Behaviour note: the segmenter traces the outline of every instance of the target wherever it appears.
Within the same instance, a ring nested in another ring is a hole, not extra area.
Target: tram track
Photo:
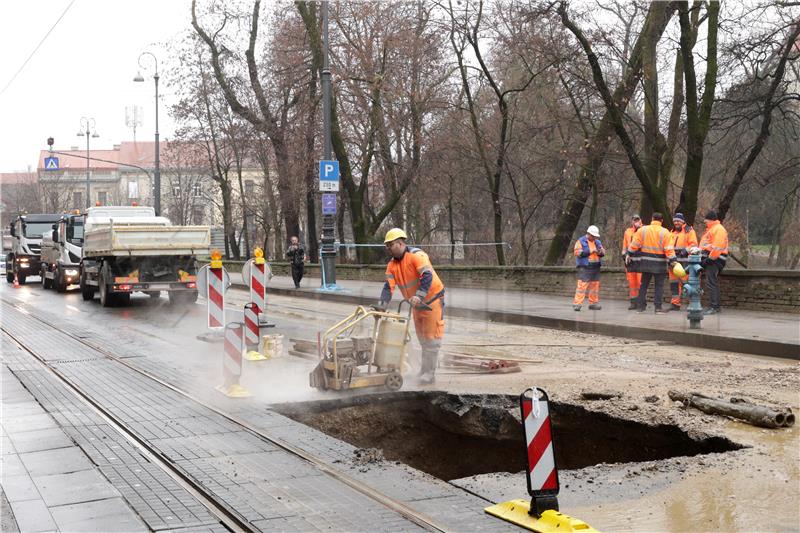
[[[20,304],[2,301],[7,305],[66,337],[143,376],[222,417],[253,435],[313,465],[323,473],[398,514],[420,527],[429,531],[450,531],[445,527],[424,514],[331,466],[319,457],[272,435],[244,420],[203,401],[192,394],[166,381],[157,375],[134,365],[105,348],[52,324]],[[145,439],[140,437],[78,385],[71,380],[3,325],[0,329],[22,349],[33,357],[50,373],[96,412],[163,470],[191,493],[231,531],[254,531],[253,527],[235,511],[209,493],[195,480],[186,474]]]

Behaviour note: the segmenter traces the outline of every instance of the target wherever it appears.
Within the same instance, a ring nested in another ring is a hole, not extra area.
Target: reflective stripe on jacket
[[[719,259],[726,262],[729,251],[728,248],[728,235],[727,230],[723,227],[719,221],[708,221],[706,231],[701,240],[700,247],[703,251],[708,253],[709,259],[714,260]]]
[[[675,259],[675,255],[670,232],[662,226],[660,221],[652,221],[650,225],[644,226],[637,230],[628,249],[629,253],[634,254],[638,252],[637,256],[640,260],[640,272],[665,273],[668,261]]]
[[[589,241],[587,236],[584,235],[576,241],[574,248],[574,254],[576,258],[576,267],[586,267],[599,268],[601,265],[601,259],[597,252],[598,246],[602,247],[601,240],[596,238],[595,241]]]
[[[418,296],[426,302],[430,302],[445,289],[443,284],[431,265],[428,255],[420,249],[408,247],[400,260],[394,258],[389,261],[385,274],[387,280],[380,300],[388,302],[395,288],[399,289],[406,300],[414,296]]]

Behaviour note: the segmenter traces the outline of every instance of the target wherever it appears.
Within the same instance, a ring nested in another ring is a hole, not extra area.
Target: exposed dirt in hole
[[[400,461],[444,480],[449,480],[493,472],[518,472],[525,469],[524,436],[516,397],[503,395],[456,395],[438,392],[403,392],[354,397],[338,400],[279,405],[275,409],[292,418],[360,448],[380,451],[386,459]],[[697,435],[691,436],[677,427],[665,424],[649,425],[588,410],[581,406],[550,401],[557,463],[561,469],[575,469],[602,463],[622,463],[736,450],[742,447],[723,437]]]

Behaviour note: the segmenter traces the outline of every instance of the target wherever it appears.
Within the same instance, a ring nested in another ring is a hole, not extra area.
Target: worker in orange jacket
[[[625,264],[627,283],[628,281],[630,303],[629,310],[633,310],[637,309],[637,301],[641,279],[641,274],[638,270],[639,261],[637,257],[632,257],[630,261],[627,261],[628,255],[628,248],[636,231],[643,225],[639,214],[634,214],[631,221],[631,226],[626,229],[623,236],[622,249],[621,255]]]
[[[577,240],[574,247],[574,255],[576,259],[577,277],[577,285],[573,302],[574,311],[580,311],[587,292],[588,294],[590,310],[600,310],[599,299],[601,258],[605,255],[605,250],[599,238],[599,229],[594,225],[590,225],[587,229],[586,235]]]
[[[629,256],[626,261],[630,262],[634,256],[639,257],[642,277],[637,304],[639,313],[646,311],[646,294],[651,279],[653,279],[655,295],[654,299],[655,313],[662,314],[663,292],[663,283],[667,276],[667,269],[671,269],[676,260],[670,233],[666,228],[662,227],[663,215],[658,212],[654,212],[650,224],[637,230],[628,249]]]
[[[703,312],[706,316],[720,313],[721,309],[719,279],[719,275],[725,267],[729,253],[728,246],[728,232],[721,224],[715,211],[710,209],[704,217],[706,230],[700,242],[703,257],[702,263],[706,284],[706,289],[709,294],[710,307]]]
[[[688,264],[689,249],[699,246],[696,233],[692,227],[686,224],[684,215],[681,213],[675,213],[673,217],[673,229],[671,233],[673,240],[673,247],[677,259],[685,268]],[[674,274],[672,269],[669,269],[669,277],[671,293],[671,310],[681,310],[681,305],[682,283],[683,279],[680,279]]]
[[[420,383],[429,384],[434,382],[439,350],[444,333],[444,285],[434,270],[427,254],[420,249],[406,246],[407,235],[401,228],[394,228],[386,233],[384,243],[392,258],[389,262],[385,273],[386,277],[379,303],[384,309],[391,300],[395,288],[399,288],[404,298],[408,300],[412,306],[416,334],[422,349],[422,357],[420,375]]]

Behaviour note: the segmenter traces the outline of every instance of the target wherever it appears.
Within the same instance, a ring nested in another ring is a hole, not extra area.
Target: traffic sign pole
[[[330,193],[339,192],[339,174],[338,161],[332,161],[332,105],[331,74],[329,64],[329,29],[328,2],[322,2],[321,9],[322,13],[323,63],[321,71],[321,77],[323,96],[324,161],[320,161],[320,191]],[[326,214],[323,207],[321,255],[320,261],[322,269],[322,290],[336,290],[336,259],[337,251],[335,245],[334,220],[334,214]],[[336,183],[335,185],[326,183],[323,189],[323,181]],[[335,178],[333,173],[335,167]]]

